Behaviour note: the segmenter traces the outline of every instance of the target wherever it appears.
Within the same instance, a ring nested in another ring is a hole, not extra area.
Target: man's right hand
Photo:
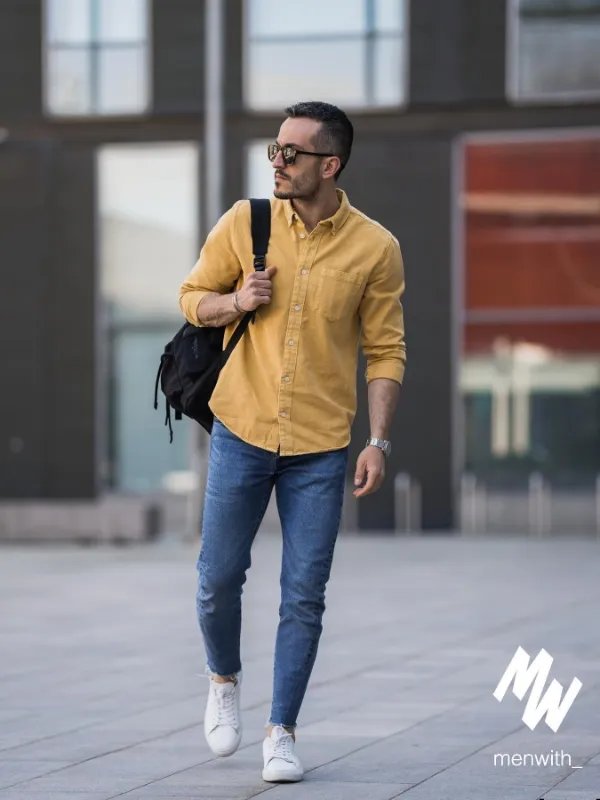
[[[271,279],[278,267],[273,266],[261,271],[253,271],[245,280],[243,286],[237,293],[237,298],[239,306],[245,311],[252,311],[262,304],[267,304],[271,302],[272,288],[272,283]]]

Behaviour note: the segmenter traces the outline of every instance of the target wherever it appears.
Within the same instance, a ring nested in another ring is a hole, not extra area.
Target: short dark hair
[[[307,101],[294,104],[284,110],[288,118],[308,118],[321,122],[321,128],[316,144],[319,148],[332,153],[340,158],[341,165],[334,177],[337,179],[346,165],[350,157],[353,140],[353,126],[346,114],[336,106],[322,101]]]

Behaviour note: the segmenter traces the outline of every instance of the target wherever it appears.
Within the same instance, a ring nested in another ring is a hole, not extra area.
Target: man
[[[180,304],[186,319],[194,325],[226,326],[225,345],[243,312],[259,310],[222,371],[209,404],[215,416],[211,439],[203,518],[197,608],[206,651],[209,694],[205,717],[205,736],[214,754],[227,757],[237,749],[241,740],[240,693],[242,674],[240,656],[241,596],[252,545],[274,485],[283,537],[279,621],[275,650],[272,705],[263,746],[265,781],[298,781],[304,772],[295,750],[297,717],[315,660],[325,607],[324,598],[341,516],[351,426],[356,410],[356,375],[358,343],[365,353],[371,438],[355,463],[355,498],[375,492],[383,482],[390,427],[404,371],[405,351],[401,297],[405,286],[399,244],[390,232],[351,206],[345,193],[335,183],[349,159],[354,127],[339,108],[322,102],[305,102],[286,109],[287,116],[267,153],[275,170],[271,236],[265,272],[253,272],[249,204],[241,200],[225,213],[207,238],[198,261],[180,290]]]

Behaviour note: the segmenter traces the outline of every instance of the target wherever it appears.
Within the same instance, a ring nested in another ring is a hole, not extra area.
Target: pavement
[[[432,536],[397,537],[369,534],[340,536],[336,549],[320,648],[298,724],[297,750],[307,769],[303,783],[278,786],[261,781],[261,743],[270,703],[273,646],[277,620],[280,543],[278,535],[260,531],[253,552],[253,562],[243,594],[244,734],[241,748],[231,758],[214,759],[203,739],[202,720],[207,688],[203,650],[195,615],[197,544],[170,540],[131,547],[3,546],[0,555],[0,800],[107,800],[111,798],[241,800],[254,797],[321,800],[593,800],[600,797],[600,541],[504,539]],[[533,731],[521,720],[532,688],[521,701],[510,690],[500,703],[491,694],[519,645],[533,657],[543,648],[554,658],[544,689],[555,678],[566,688],[576,676],[584,685],[556,733],[541,718]]]

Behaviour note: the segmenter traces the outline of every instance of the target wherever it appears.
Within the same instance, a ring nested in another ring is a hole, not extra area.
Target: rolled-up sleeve
[[[403,309],[401,299],[405,289],[404,268],[399,243],[395,238],[391,237],[385,252],[370,276],[359,309],[361,324],[361,346],[367,361],[365,377],[367,383],[376,378],[389,378],[402,384],[406,362],[406,353]]]
[[[226,293],[232,291],[242,271],[241,265],[232,245],[232,232],[242,201],[238,201],[219,220],[206,239],[198,260],[181,286],[179,293],[179,305],[187,321],[196,326],[203,327],[197,317],[197,307],[202,298],[211,292]]]

